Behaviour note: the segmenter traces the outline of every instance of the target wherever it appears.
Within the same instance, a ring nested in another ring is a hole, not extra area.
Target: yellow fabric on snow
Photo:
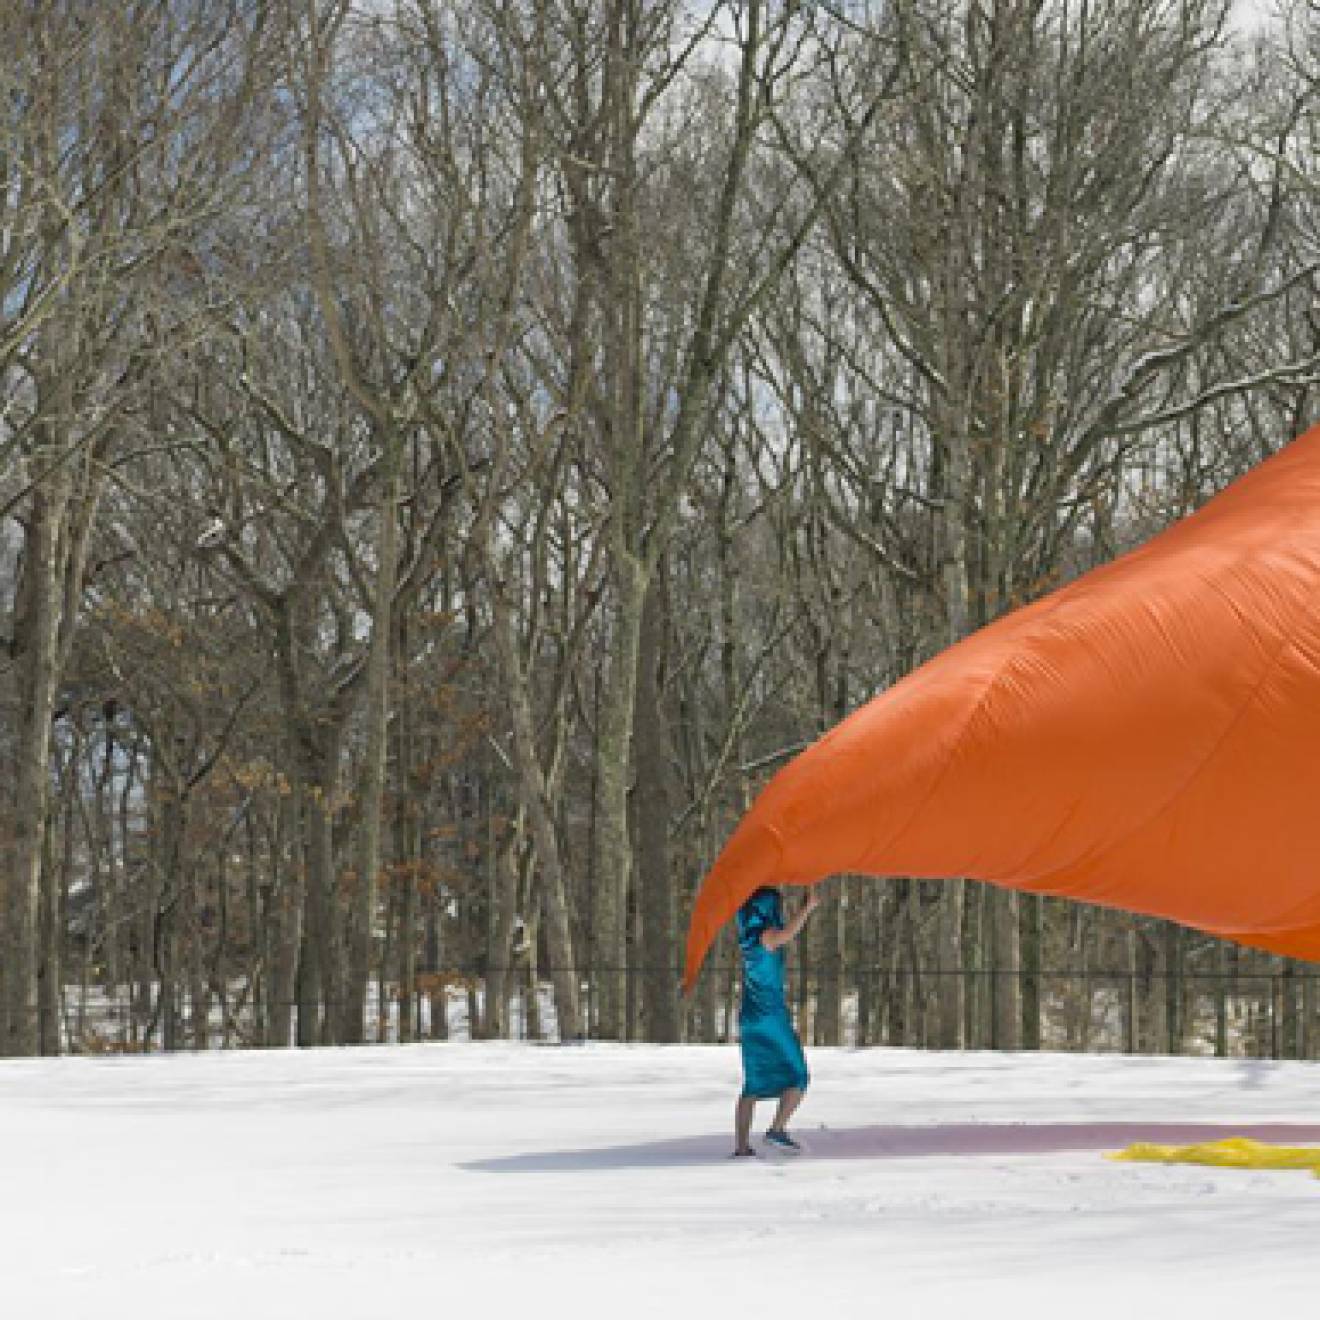
[[[1137,1143],[1121,1151],[1112,1153],[1107,1157],[1115,1160],[1169,1163],[1182,1163],[1248,1169],[1308,1169],[1320,1177],[1320,1147],[1284,1147],[1240,1137],[1184,1146]]]

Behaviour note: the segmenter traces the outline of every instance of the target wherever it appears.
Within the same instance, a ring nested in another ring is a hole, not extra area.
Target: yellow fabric
[[[1169,1163],[1183,1163],[1249,1169],[1308,1169],[1320,1177],[1320,1147],[1284,1147],[1240,1137],[1184,1146],[1137,1143],[1121,1151],[1111,1153],[1108,1157],[1115,1160]]]

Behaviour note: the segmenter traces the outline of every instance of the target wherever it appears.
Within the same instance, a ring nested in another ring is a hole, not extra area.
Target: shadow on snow
[[[1150,1122],[1135,1122],[882,1125],[843,1130],[806,1128],[797,1132],[813,1160],[895,1159],[968,1156],[1041,1155],[1070,1152],[1118,1150],[1138,1141],[1180,1145],[1212,1141],[1234,1136],[1281,1144],[1320,1143],[1320,1125],[1279,1123],[1221,1124]],[[663,1168],[708,1165],[729,1156],[729,1135],[705,1135],[621,1146],[519,1154],[462,1163],[460,1167],[468,1171],[510,1173]]]

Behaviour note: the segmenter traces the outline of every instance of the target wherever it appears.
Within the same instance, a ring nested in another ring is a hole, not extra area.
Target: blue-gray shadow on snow
[[[931,1157],[974,1157],[1118,1150],[1137,1142],[1182,1145],[1213,1141],[1235,1136],[1284,1145],[1320,1143],[1320,1125],[1281,1123],[1216,1124],[1125,1121],[1119,1122],[1071,1123],[880,1125],[849,1129],[803,1129],[797,1133],[812,1160],[901,1159]],[[621,1146],[561,1151],[532,1152],[467,1162],[458,1166],[464,1170],[495,1173],[530,1173],[703,1166],[729,1157],[729,1135],[703,1135]]]

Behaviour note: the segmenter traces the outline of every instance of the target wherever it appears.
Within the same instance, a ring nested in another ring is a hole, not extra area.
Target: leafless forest
[[[699,879],[752,794],[793,751],[954,639],[1136,543],[1200,503],[1311,422],[1320,374],[1320,6],[1293,0],[1276,11],[1197,0],[0,0],[0,1054],[338,1043],[444,1034],[455,1011],[470,1034],[713,1041],[727,1036],[737,968],[723,943],[690,1002],[677,992],[685,914]],[[961,883],[840,879],[795,956],[793,996],[807,1041],[1311,1055],[1320,1045],[1308,970],[1159,922]]]

